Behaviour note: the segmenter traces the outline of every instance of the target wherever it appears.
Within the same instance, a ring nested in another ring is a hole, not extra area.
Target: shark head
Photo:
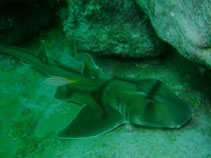
[[[129,123],[142,126],[153,127],[175,128],[179,128],[186,124],[190,120],[192,116],[192,112],[190,107],[182,100],[178,97],[163,83],[157,80],[152,79],[144,80],[131,80],[127,79],[117,78],[110,82],[107,86],[104,91],[104,98],[103,102],[107,108],[108,105],[120,113],[125,123]]]
[[[127,94],[130,96],[124,98],[129,98],[129,102],[126,113],[128,118],[126,118],[129,122],[133,124],[146,126],[149,127],[154,127],[175,128],[179,128],[185,125],[191,119],[192,115],[192,111],[190,107],[182,100],[178,97],[163,83],[157,80],[144,80],[136,82],[136,87],[138,87],[134,92]]]

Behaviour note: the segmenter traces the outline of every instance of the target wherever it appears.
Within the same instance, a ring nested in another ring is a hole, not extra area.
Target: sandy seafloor
[[[94,58],[97,64],[108,74],[139,79],[148,78],[155,78],[160,80],[167,84],[173,92],[188,103],[194,109],[193,118],[187,126],[177,130],[160,129],[126,126],[122,126],[108,133],[98,137],[80,140],[61,140],[56,138],[56,134],[66,126],[67,126],[80,109],[78,105],[58,100],[53,97],[56,89],[45,84],[44,81],[47,77],[29,65],[23,63],[11,57],[0,55],[0,154],[0,158],[143,158],[211,158],[211,88],[209,72],[201,66],[192,63],[181,57],[173,50],[169,49],[169,52],[158,59],[148,60],[136,59],[138,60],[128,59],[124,60],[112,57],[101,58],[96,56]],[[52,31],[46,36],[40,39],[45,41],[48,55],[57,60],[74,67],[80,68],[82,64],[82,59],[80,53],[71,51],[63,35],[56,31]],[[26,46],[28,49],[38,50],[39,46],[36,42]]]

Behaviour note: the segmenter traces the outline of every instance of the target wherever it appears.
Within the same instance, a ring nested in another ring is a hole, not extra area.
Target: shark
[[[66,128],[62,130],[58,133],[57,137],[61,139],[82,139],[99,136],[113,130],[118,127],[124,124],[131,124],[137,126],[156,128],[162,128],[175,129],[180,128],[187,124],[192,119],[192,111],[188,104],[176,95],[162,82],[156,79],[140,79],[124,78],[116,76],[107,75],[100,67],[95,64],[95,62],[90,54],[85,53],[83,59],[83,65],[82,70],[78,71],[66,65],[51,59],[46,55],[45,51],[41,51],[37,54],[25,49],[13,46],[4,45],[0,44],[0,52],[17,58],[33,66],[40,71],[51,78],[46,80],[49,83],[53,83],[59,80],[59,84],[56,84],[56,91],[54,97],[60,100],[74,102],[82,106],[81,108],[72,121],[68,124]]]

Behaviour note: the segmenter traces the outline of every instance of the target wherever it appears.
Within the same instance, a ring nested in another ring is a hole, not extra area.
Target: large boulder
[[[190,60],[206,65],[211,68],[211,0],[136,0],[144,12],[148,15],[155,30],[160,38],[169,43],[177,49],[179,53]]]
[[[130,0],[68,0],[68,6],[69,4],[67,20],[64,21],[64,31],[69,40],[70,45],[76,50],[100,54],[113,55],[132,57],[153,57],[158,55],[163,52],[164,45],[162,41],[158,38],[151,25],[149,19],[145,15],[140,9],[134,1]]]

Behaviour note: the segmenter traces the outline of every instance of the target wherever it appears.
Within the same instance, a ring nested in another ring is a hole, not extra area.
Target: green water
[[[3,158],[112,158],[138,158],[142,157],[153,158],[211,158],[211,110],[210,93],[211,95],[210,73],[206,68],[190,62],[178,55],[174,50],[170,49],[167,53],[159,58],[150,60],[128,59],[124,59],[112,57],[94,57],[96,62],[107,74],[138,79],[154,78],[163,81],[178,96],[190,105],[193,110],[193,117],[189,124],[182,128],[177,130],[159,129],[129,126],[129,125],[122,126],[108,133],[98,137],[86,139],[65,141],[56,138],[56,134],[69,124],[81,107],[75,104],[57,100],[53,97],[55,92],[55,88],[47,86],[44,82],[46,77],[41,73],[29,65],[21,63],[21,61],[5,55],[0,55],[0,137],[0,157]],[[73,52],[68,46],[67,42],[64,37],[59,31],[53,30],[44,37],[48,54],[53,58],[71,66],[81,69],[82,64],[82,54]],[[25,46],[27,49],[39,49],[39,45],[35,42]]]

